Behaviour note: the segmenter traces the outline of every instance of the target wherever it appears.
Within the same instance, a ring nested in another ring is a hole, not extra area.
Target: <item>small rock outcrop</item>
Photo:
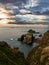
[[[29,33],[22,35],[21,38],[18,38],[18,42],[19,41],[23,42],[27,44],[32,44],[34,40],[33,34],[32,33]]]
[[[35,39],[35,38],[34,34],[38,34],[40,33],[35,31],[31,29],[29,30],[28,31],[26,34],[21,35],[20,39],[19,37],[18,40],[18,41],[25,42],[23,43],[29,44],[33,44],[31,43],[36,42]],[[41,36],[41,35],[40,34],[40,36]]]
[[[28,32],[30,33],[34,33],[35,34],[36,33],[40,33],[35,31],[35,30],[30,29]]]

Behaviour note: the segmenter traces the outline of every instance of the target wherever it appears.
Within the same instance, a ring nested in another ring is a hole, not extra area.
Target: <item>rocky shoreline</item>
[[[27,58],[25,58],[23,53],[19,51],[19,48],[12,48],[5,42],[4,41],[0,42],[0,65],[49,65],[49,31],[45,32],[44,35],[41,38],[38,38],[36,40],[32,34],[33,31],[32,31],[31,32],[29,31],[29,33],[26,33],[25,35],[22,35],[22,39],[20,38],[21,40],[18,40],[23,42],[27,44],[30,44],[33,43],[33,41],[38,42],[40,44],[34,48],[29,53],[27,57]],[[27,39],[28,41],[26,41],[24,42],[24,39],[23,39],[24,37],[27,37]],[[29,40],[28,40],[28,37],[29,37]],[[33,38],[32,38],[33,37]],[[34,38],[34,39],[33,38]],[[32,41],[32,42],[31,41]]]

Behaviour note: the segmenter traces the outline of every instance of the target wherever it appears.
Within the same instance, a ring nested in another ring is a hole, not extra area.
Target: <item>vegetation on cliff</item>
[[[2,41],[1,43],[0,41],[0,65],[27,65],[27,63],[24,57],[24,54],[21,52],[16,48],[11,48],[6,42]]]

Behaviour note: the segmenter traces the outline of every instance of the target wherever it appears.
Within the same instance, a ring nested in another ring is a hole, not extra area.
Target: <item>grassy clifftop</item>
[[[23,53],[21,53],[18,49],[14,48],[15,49],[10,48],[10,47],[7,43],[3,41],[4,42],[0,42],[0,65],[27,65],[27,63],[24,57]]]

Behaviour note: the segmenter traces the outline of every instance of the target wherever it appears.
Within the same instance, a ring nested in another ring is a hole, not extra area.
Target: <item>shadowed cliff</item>
[[[0,65],[27,65],[27,63],[24,57],[24,54],[17,49],[19,48],[11,48],[6,42],[2,41],[1,43],[0,41]]]

